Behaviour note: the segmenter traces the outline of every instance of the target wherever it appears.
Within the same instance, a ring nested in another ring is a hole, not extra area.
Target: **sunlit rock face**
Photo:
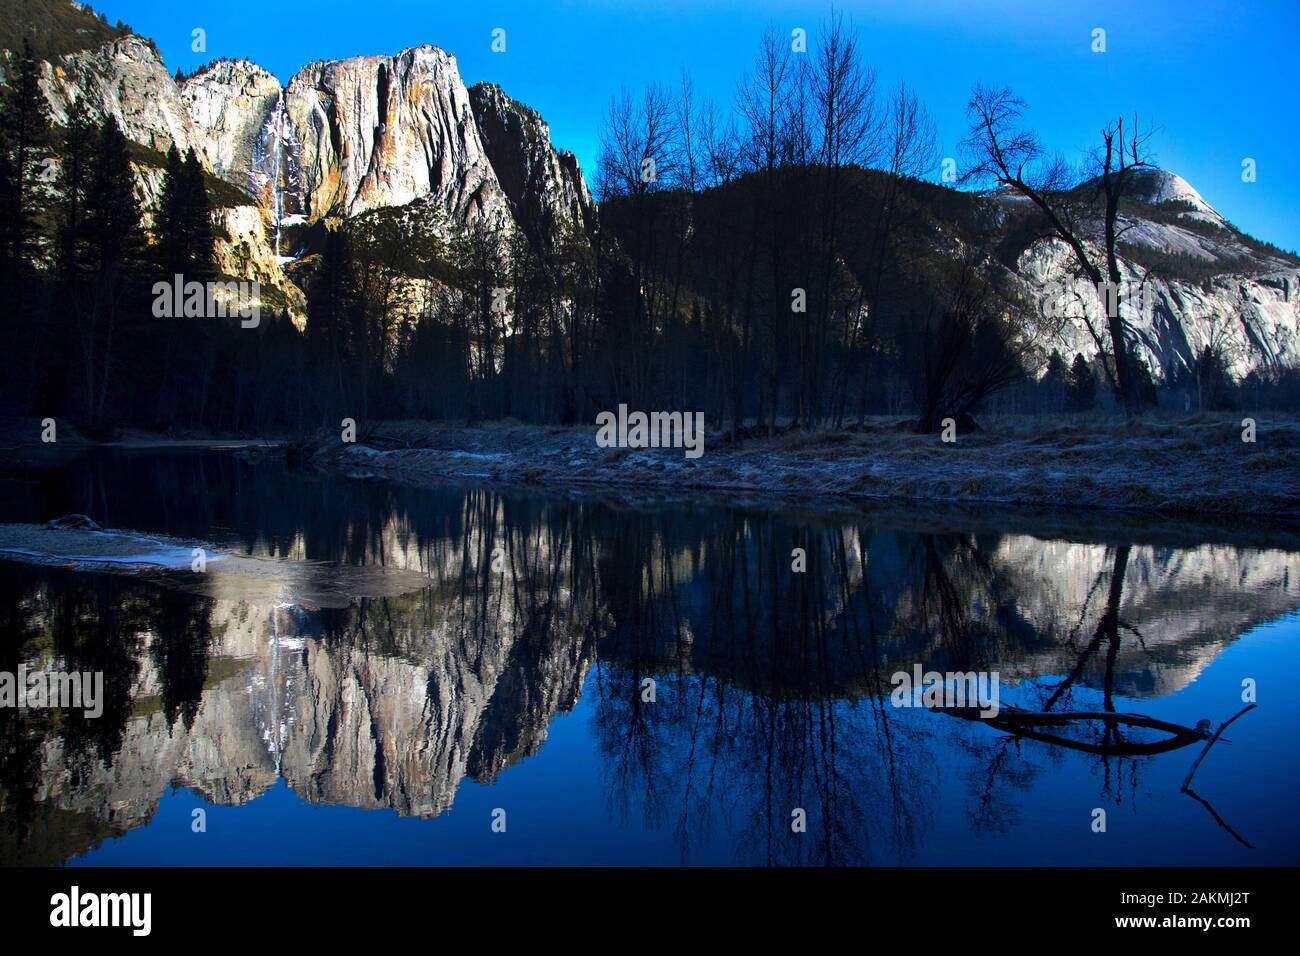
[[[174,144],[182,153],[191,148],[202,149],[202,143],[191,121],[189,111],[174,80],[151,43],[137,36],[128,36],[92,51],[83,51],[62,56],[55,63],[42,63],[42,89],[50,105],[52,121],[57,125],[67,125],[70,104],[83,97],[93,117],[114,117],[127,138],[164,155]]]
[[[273,75],[256,65],[244,60],[216,62],[183,81],[181,91],[191,119],[199,134],[200,144],[207,162],[216,174],[247,190],[269,208],[272,198],[264,192],[270,184],[272,163],[262,145],[264,134],[282,92],[280,83]]]
[[[1293,262],[1242,236],[1180,176],[1153,168],[1140,173],[1130,195],[1142,205],[1139,213],[1119,219],[1124,243],[1167,257],[1179,257],[1205,271],[1207,278],[1179,278],[1179,265],[1154,271],[1135,260],[1138,253],[1121,256],[1120,314],[1134,331],[1138,354],[1155,373],[1165,377],[1190,367],[1207,344],[1223,345],[1231,373],[1238,379],[1257,367],[1300,364],[1300,272]],[[1097,289],[1078,275],[1072,251],[1060,240],[1042,239],[1029,245],[1016,260],[1017,280],[1040,307],[1054,301],[1057,313],[1073,318],[1064,328],[1061,351],[1094,357],[1098,349],[1080,316],[1087,315],[1095,328],[1105,331],[1105,304]],[[1009,207],[1024,206],[1024,198],[1003,191],[996,201]],[[1102,261],[1100,248],[1092,248],[1095,261]]]
[[[466,90],[453,57],[434,47],[422,46],[391,57],[369,56],[306,65],[292,79],[285,90],[288,115],[301,145],[304,209],[311,220],[326,215],[351,215],[384,206],[398,206],[426,197],[443,209],[452,223],[465,224],[480,220],[491,226],[506,226],[511,220],[505,197],[484,148]]]
[[[1120,263],[1126,287],[1141,288],[1140,304],[1120,300],[1120,314],[1133,329],[1138,353],[1152,371],[1164,377],[1190,367],[1210,341],[1226,343],[1230,372],[1239,379],[1258,366],[1293,366],[1300,363],[1300,270],[1281,268],[1265,274],[1245,275],[1228,271],[1199,283],[1151,276],[1128,261]],[[1094,288],[1085,280],[1072,276],[1073,256],[1062,243],[1046,239],[1025,252],[1019,262],[1020,275],[1035,298],[1064,295],[1087,311],[1095,328],[1104,331],[1104,303]],[[1066,326],[1061,351],[1095,358],[1098,348],[1081,320]]]
[[[534,242],[547,243],[555,241],[564,226],[571,223],[582,224],[592,215],[593,201],[573,153],[556,151],[551,142],[549,127],[537,112],[510,98],[495,84],[480,83],[469,89],[469,95],[487,153],[517,221]]]
[[[127,139],[150,151],[133,159],[145,227],[151,228],[161,192],[165,154],[174,145],[182,154],[193,148],[204,167],[249,193],[249,203],[222,206],[213,211],[217,225],[215,249],[218,272],[278,290],[292,318],[301,324],[305,316],[304,295],[285,275],[275,252],[269,202],[265,195],[256,199],[257,169],[251,158],[256,135],[249,136],[244,126],[257,124],[257,116],[268,95],[273,108],[279,84],[262,70],[244,62],[217,64],[181,87],[166,68],[153,45],[140,37],[128,36],[100,48],[61,56],[53,63],[43,61],[41,85],[54,125],[66,125],[74,102],[83,101],[92,120],[114,117]]]
[[[42,83],[56,124],[66,123],[70,102],[84,96],[94,116],[114,115],[129,138],[162,156],[171,145],[198,151],[206,167],[250,196],[249,208],[222,212],[230,238],[218,239],[218,263],[228,275],[262,282],[280,290],[296,321],[306,318],[301,294],[281,269],[297,252],[285,238],[292,226],[415,203],[427,209],[433,229],[445,237],[471,224],[524,232],[538,249],[555,245],[571,225],[590,223],[595,207],[575,157],[554,148],[544,118],[488,82],[466,89],[453,56],[429,45],[395,54],[308,63],[282,88],[274,75],[244,60],[216,62],[177,85],[149,41],[130,35],[92,51],[77,52],[45,65]],[[1125,243],[1178,263],[1194,263],[1200,275],[1181,277],[1178,267],[1152,271],[1132,255],[1122,256],[1121,314],[1133,329],[1138,354],[1159,377],[1186,371],[1207,344],[1223,344],[1231,373],[1238,379],[1256,368],[1300,364],[1300,272],[1292,261],[1237,232],[1185,179],[1153,168],[1139,173],[1131,192],[1135,211],[1121,222]],[[1070,316],[1050,343],[1067,355],[1097,356],[1097,345],[1080,316],[1103,328],[1105,306],[1097,289],[1075,275],[1073,256],[1060,241],[1034,241],[1009,265],[1008,278],[1040,312],[1050,299]],[[160,167],[139,162],[140,190],[147,212],[157,203]],[[989,206],[992,231],[1026,200],[1002,191]],[[945,226],[926,240],[943,246],[951,238]]]
[[[220,61],[184,81],[182,91],[207,160],[217,174],[248,190],[271,212],[277,201],[272,184],[282,185],[280,215],[312,221],[326,216],[345,217],[420,200],[434,207],[450,228],[482,222],[491,227],[522,226],[536,243],[551,243],[567,223],[584,223],[594,205],[574,155],[554,149],[547,126],[539,114],[511,99],[491,83],[466,90],[453,57],[433,46],[421,46],[391,57],[371,56],[312,63],[302,68],[283,91],[274,76],[249,61]],[[280,102],[284,111],[283,126],[276,119]]]

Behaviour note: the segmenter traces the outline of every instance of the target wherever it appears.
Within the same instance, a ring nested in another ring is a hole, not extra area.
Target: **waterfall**
[[[284,226],[299,221],[301,217],[286,215],[286,198],[293,199],[286,192],[295,185],[296,142],[287,112],[284,91],[280,90],[273,108],[265,120],[255,147],[254,164],[254,178],[258,190],[270,188],[271,192],[269,198],[273,219],[273,243],[277,260],[283,262],[292,259],[282,254],[282,234]]]
[[[282,158],[284,147],[285,109],[284,93],[281,89],[271,118],[272,130],[272,182],[274,201],[274,247],[277,260],[281,257],[280,235],[283,216],[283,186],[281,172]]]

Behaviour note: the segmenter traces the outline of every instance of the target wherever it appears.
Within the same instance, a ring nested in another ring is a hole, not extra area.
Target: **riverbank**
[[[681,449],[600,448],[595,442],[595,429],[493,424],[471,428],[422,422],[391,422],[375,425],[354,444],[326,437],[299,447],[297,455],[315,464],[356,475],[388,477],[414,483],[445,478],[575,487],[623,486],[675,490],[693,489],[774,494],[793,497],[840,496],[863,499],[976,503],[1073,509],[1128,509],[1171,514],[1258,515],[1300,520],[1300,423],[1294,417],[1258,418],[1253,442],[1244,441],[1240,415],[1199,415],[1174,421],[1109,422],[1035,418],[1001,420],[951,443],[905,431],[902,419],[872,418],[862,430],[808,433],[793,431],[773,437],[753,437],[732,445],[722,435],[708,434],[703,456],[688,460]]]
[[[56,467],[93,448],[115,448],[131,450],[174,448],[215,449],[254,449],[263,451],[283,446],[286,440],[280,437],[247,437],[194,432],[163,434],[132,428],[113,429],[111,438],[95,437],[84,434],[68,419],[55,419],[52,430],[48,430],[45,420],[19,417],[0,418],[0,467]]]

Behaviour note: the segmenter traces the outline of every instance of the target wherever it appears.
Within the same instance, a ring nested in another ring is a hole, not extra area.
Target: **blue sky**
[[[866,53],[887,87],[904,78],[916,89],[936,120],[942,155],[956,155],[969,91],[975,82],[1009,86],[1031,104],[1030,121],[1049,146],[1075,158],[1091,147],[1103,122],[1136,112],[1159,128],[1153,146],[1158,164],[1183,176],[1228,219],[1257,237],[1300,251],[1300,180],[1294,169],[1300,137],[1294,114],[1300,81],[1300,2],[1289,0],[1243,4],[1208,0],[1093,0],[1086,2],[1008,0],[841,0],[835,6],[858,26]],[[770,22],[785,31],[801,25],[812,33],[830,10],[830,4],[784,0],[590,0],[450,3],[439,0],[316,0],[312,3],[229,0],[178,3],[173,0],[100,0],[93,6],[156,41],[169,68],[191,69],[218,56],[247,57],[287,81],[304,62],[363,54],[388,54],[427,42],[454,54],[467,84],[489,79],[544,115],[557,145],[575,151],[590,177],[607,100],[623,85],[635,89],[650,81],[675,82],[685,67],[700,94],[730,105],[737,80],[752,60],[758,37]],[[207,53],[191,52],[191,30],[206,29]],[[491,51],[492,30],[506,29],[506,53]],[[1092,30],[1106,30],[1106,53],[1092,53]],[[1256,160],[1256,182],[1241,181],[1245,157]]]

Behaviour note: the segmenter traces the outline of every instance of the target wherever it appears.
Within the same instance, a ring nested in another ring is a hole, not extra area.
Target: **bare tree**
[[[816,129],[819,188],[817,192],[817,261],[819,271],[814,310],[805,324],[801,353],[802,378],[799,404],[805,426],[811,426],[822,411],[821,386],[831,313],[839,306],[845,316],[845,326],[856,323],[861,310],[859,301],[836,302],[836,278],[840,271],[841,217],[848,193],[847,171],[873,165],[881,154],[884,135],[876,101],[876,73],[862,61],[857,33],[836,13],[820,33],[812,75]]]
[[[968,249],[956,262],[942,262],[931,281],[941,297],[926,314],[919,341],[912,344],[918,359],[913,373],[916,403],[919,411],[917,430],[923,432],[937,432],[945,418],[952,418],[963,431],[973,426],[972,415],[987,397],[1024,377],[1024,352],[1030,344],[1015,331],[1023,325],[1015,319],[1020,304],[1000,294],[985,276],[985,264],[975,249]],[[914,340],[916,330],[908,330]]]
[[[861,346],[859,404],[859,421],[864,421],[874,351],[876,347],[891,251],[896,253],[895,232],[900,216],[903,182],[910,178],[918,178],[933,169],[937,155],[935,128],[931,117],[916,95],[906,84],[900,83],[888,103],[881,118],[879,161],[883,176],[874,201],[867,214],[865,237],[858,261],[858,272],[861,277],[861,298],[853,313],[853,320],[847,329],[846,356],[853,353],[858,342]],[[836,414],[837,422],[842,422],[847,402],[848,370],[846,366],[841,379],[841,396]]]
[[[1081,270],[1098,289],[1107,305],[1107,330],[1114,361],[1117,398],[1131,419],[1141,410],[1126,324],[1119,311],[1122,277],[1117,246],[1124,231],[1119,219],[1121,201],[1133,185],[1134,172],[1151,166],[1147,154],[1150,132],[1142,132],[1136,119],[1127,128],[1122,117],[1101,129],[1101,143],[1089,159],[1094,189],[1083,190],[1066,162],[1048,158],[1036,135],[1022,126],[1026,105],[1008,90],[977,86],[967,106],[970,128],[963,142],[970,163],[963,180],[990,180],[1029,199],[1046,222],[1047,234],[1067,244]],[[1091,247],[1100,241],[1100,255]]]

